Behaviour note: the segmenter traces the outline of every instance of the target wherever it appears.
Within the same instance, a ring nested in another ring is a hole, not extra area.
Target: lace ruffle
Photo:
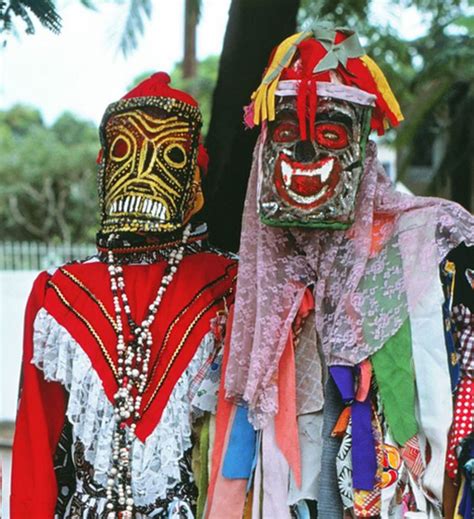
[[[94,468],[94,480],[105,486],[112,453],[111,444],[114,424],[113,407],[105,394],[102,384],[89,359],[80,346],[71,336],[44,308],[37,313],[34,325],[34,352],[32,363],[44,372],[45,379],[59,382],[70,392],[66,414],[73,427],[74,440],[79,439],[85,447],[84,457]],[[159,423],[144,443],[136,439],[132,455],[132,484],[136,503],[140,506],[145,506],[166,495],[167,490],[171,489],[179,482],[180,476],[179,462],[185,451],[191,448],[192,418],[192,409],[188,394],[188,387],[198,373],[201,366],[213,352],[215,345],[214,333],[209,332],[204,338],[189,365],[174,387]]]

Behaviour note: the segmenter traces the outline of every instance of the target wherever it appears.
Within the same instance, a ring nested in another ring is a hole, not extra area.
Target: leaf
[[[127,56],[131,52],[137,48],[138,42],[138,37],[143,35],[144,31],[144,18],[150,18],[152,13],[152,4],[151,0],[130,0],[128,11],[123,31],[119,43],[119,47],[124,56]]]

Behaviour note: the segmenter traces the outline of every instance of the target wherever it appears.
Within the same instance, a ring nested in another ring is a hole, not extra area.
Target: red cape
[[[117,359],[116,347],[117,333],[114,327],[114,314],[109,275],[105,264],[98,262],[73,264],[57,270],[52,276],[42,272],[35,283],[26,309],[21,396],[13,449],[12,491],[11,506],[12,519],[27,517],[50,519],[54,514],[57,492],[53,463],[53,457],[64,422],[67,394],[58,382],[45,382],[42,372],[31,364],[33,353],[33,325],[38,310],[43,306],[55,320],[68,331],[88,356],[102,383],[107,396],[111,402],[117,389],[116,371]],[[190,362],[203,338],[210,330],[210,320],[232,302],[237,267],[235,261],[214,253],[202,252],[185,257],[180,264],[171,284],[166,291],[151,329],[154,338],[150,366],[151,378],[143,397],[142,417],[135,430],[139,439],[143,442],[157,425],[174,386]],[[133,316],[140,323],[145,316],[147,309],[155,296],[166,266],[165,261],[156,264],[124,266],[125,285]],[[124,336],[129,334],[123,314]]]

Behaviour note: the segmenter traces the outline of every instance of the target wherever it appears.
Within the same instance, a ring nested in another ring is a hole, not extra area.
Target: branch
[[[16,224],[22,226],[31,234],[43,240],[45,239],[44,230],[39,227],[35,226],[31,221],[24,217],[19,208],[18,200],[16,195],[12,195],[8,198],[10,210],[12,217]]]

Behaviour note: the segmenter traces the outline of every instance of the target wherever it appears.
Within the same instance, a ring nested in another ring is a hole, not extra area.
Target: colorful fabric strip
[[[256,432],[248,420],[248,412],[247,408],[238,406],[236,411],[231,431],[228,445],[223,464],[222,474],[225,478],[232,479],[248,479],[251,474],[255,451]]]
[[[415,414],[415,378],[412,357],[410,321],[407,319],[398,332],[386,342],[383,348],[374,354],[371,358],[383,406],[384,412],[392,437],[398,444],[403,445],[418,432],[418,427]]]
[[[278,447],[276,441],[274,420],[271,420],[268,426],[263,429],[262,434],[262,462],[263,478],[262,482],[263,488],[262,518],[291,519],[290,510],[287,504],[287,499],[288,485],[290,470],[288,463]]]
[[[420,429],[425,435],[431,450],[431,456],[422,479],[423,488],[441,502],[443,497],[444,464],[447,452],[448,434],[451,425],[453,413],[450,376],[445,345],[442,309],[444,298],[440,281],[435,236],[425,236],[430,227],[429,223],[437,217],[433,210],[424,212],[422,217],[417,210],[404,214],[399,223],[400,230],[399,241],[403,264],[404,279],[410,318],[412,342],[412,353],[415,370]],[[420,264],[423,272],[423,286],[420,292]],[[414,249],[413,244],[424,243],[424,247]]]
[[[331,366],[329,369],[331,376],[332,376],[341,395],[342,400],[346,403],[350,403],[354,400],[355,396],[355,392],[354,385],[355,384],[354,377],[353,368],[348,366]]]
[[[340,439],[332,437],[331,433],[343,408],[340,396],[332,378],[329,379],[326,385],[325,398],[325,403],[323,411],[323,444],[321,464],[321,474],[325,474],[320,480],[320,484],[318,498],[318,513],[322,519],[341,519],[343,516],[343,507],[339,493],[338,486],[336,464],[336,459],[340,446]]]
[[[463,491],[461,501],[459,505],[458,512],[464,519],[472,519],[473,515],[472,502],[472,489],[470,483],[466,480],[463,486]]]
[[[375,445],[372,428],[372,412],[370,398],[368,398],[363,402],[355,401],[352,405],[352,452],[353,484],[354,488],[370,491],[374,488],[377,469],[377,461]]]
[[[355,87],[348,86],[334,83],[330,83],[321,81],[316,81],[316,88],[319,96],[328,97],[335,99],[339,99],[367,106],[374,106],[375,104],[376,96]],[[297,94],[300,81],[296,80],[281,80],[278,84],[275,94],[279,96],[296,96]]]
[[[347,403],[352,401],[352,457],[353,483],[354,487],[363,490],[373,490],[375,483],[375,477],[377,470],[377,463],[374,440],[372,430],[372,412],[370,398],[369,394],[364,402],[354,401],[355,393],[355,385],[354,368],[347,366],[331,366],[330,372],[341,394],[343,400]]]
[[[460,375],[460,371],[459,356],[457,352],[454,339],[455,331],[455,326],[451,315],[453,300],[455,281],[455,265],[451,261],[445,260],[441,265],[440,269],[442,285],[445,300],[442,307],[444,324],[445,339],[448,358],[448,363],[451,379],[451,388],[454,393],[459,381]]]

